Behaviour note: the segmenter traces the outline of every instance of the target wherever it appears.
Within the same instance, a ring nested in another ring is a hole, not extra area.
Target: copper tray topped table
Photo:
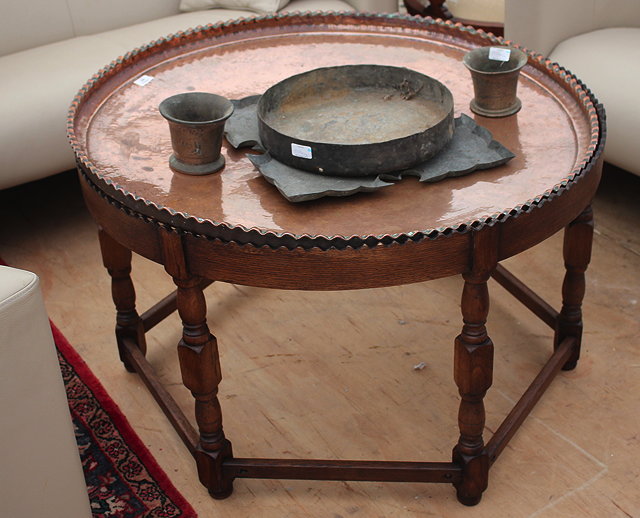
[[[474,116],[468,108],[474,91],[461,57],[472,47],[500,43],[495,37],[440,21],[384,15],[315,13],[268,17],[183,32],[127,54],[90,80],[72,104],[68,131],[76,155],[86,203],[99,226],[103,261],[111,276],[117,316],[116,335],[121,358],[127,368],[141,375],[196,460],[200,479],[216,499],[230,495],[236,477],[452,483],[462,504],[476,505],[487,486],[489,469],[559,370],[576,367],[582,330],[581,306],[592,235],[591,201],[599,182],[604,134],[603,112],[589,91],[562,68],[532,54],[521,75],[518,94],[523,106],[519,114],[498,120]],[[291,290],[343,290],[401,285],[461,274],[465,280],[461,304],[463,325],[454,345],[454,379],[460,392],[459,434],[452,458],[434,462],[260,459],[236,457],[223,431],[218,392],[221,374],[216,340],[207,327],[203,288],[213,281]],[[167,162],[172,150],[167,126],[156,107],[165,97],[185,91],[209,91],[235,100],[261,93],[286,77],[319,67],[349,64],[376,64],[406,67],[439,80],[453,92],[455,117],[467,113],[517,156],[505,165],[428,185],[406,179],[381,191],[295,204],[286,201],[254,168],[243,152],[224,147],[226,167],[218,174],[196,177],[171,172]],[[554,350],[543,369],[492,437],[484,443],[484,397],[492,382],[493,345],[485,327],[489,306],[487,283],[491,275],[555,331]],[[563,228],[566,274],[562,288],[563,306],[558,312],[502,267],[499,262],[538,244]],[[177,308],[183,323],[183,338],[177,346],[183,381],[195,398],[196,430],[159,382],[145,358],[145,333]],[[161,264],[175,282],[177,291],[140,316],[136,309],[134,287],[130,277],[132,251]]]

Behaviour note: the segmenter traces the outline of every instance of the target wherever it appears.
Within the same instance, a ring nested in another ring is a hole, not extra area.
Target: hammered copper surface
[[[79,146],[105,181],[149,204],[199,219],[282,233],[333,236],[373,235],[392,234],[451,227],[475,221],[523,205],[563,182],[567,175],[590,157],[591,128],[587,115],[576,99],[546,74],[529,65],[522,70],[518,92],[524,108],[516,115],[502,119],[490,119],[472,114],[468,106],[474,92],[470,76],[462,62],[463,55],[473,45],[461,31],[432,31],[390,27],[395,22],[389,18],[377,24],[323,26],[314,33],[309,25],[256,28],[182,48],[174,41],[165,52],[143,58],[135,68],[115,70],[114,75],[82,101],[73,125]],[[365,63],[404,66],[438,79],[453,92],[456,116],[464,112],[493,133],[494,137],[517,155],[507,165],[430,185],[408,179],[384,191],[357,195],[348,199],[324,199],[301,204],[290,204],[260,176],[243,153],[224,147],[227,166],[218,175],[193,177],[173,173],[166,164],[172,148],[166,123],[156,109],[161,99],[184,91],[206,91],[237,99],[264,92],[269,86],[293,74],[323,66]],[[132,80],[142,72],[155,78],[144,86],[135,85]]]

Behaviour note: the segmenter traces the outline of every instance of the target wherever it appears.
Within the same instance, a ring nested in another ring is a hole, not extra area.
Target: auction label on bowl
[[[312,149],[311,147],[298,144],[294,143],[291,143],[291,151],[292,155],[301,158],[312,159]]]

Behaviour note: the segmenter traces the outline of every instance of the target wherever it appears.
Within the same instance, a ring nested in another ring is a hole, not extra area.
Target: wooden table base
[[[560,370],[575,368],[579,355],[582,329],[581,304],[584,295],[585,273],[590,258],[593,224],[591,208],[587,207],[565,230],[564,251],[566,273],[562,289],[563,305],[559,313],[497,262],[496,232],[486,229],[474,235],[474,258],[472,271],[463,274],[465,282],[461,304],[464,325],[460,335],[455,339],[454,378],[461,396],[459,419],[460,436],[453,450],[452,462],[414,462],[237,458],[223,432],[221,411],[216,392],[221,378],[217,344],[206,323],[206,305],[202,290],[212,282],[190,275],[186,267],[178,236],[167,232],[164,237],[165,267],[176,283],[178,289],[139,317],[135,307],[135,292],[130,276],[132,253],[101,230],[100,240],[104,263],[112,277],[112,292],[117,311],[116,335],[121,358],[127,368],[138,373],[196,460],[200,480],[215,499],[230,496],[235,478],[297,479],[450,483],[455,486],[459,501],[467,506],[477,504],[487,486],[489,469]],[[554,353],[486,445],[483,439],[485,416],[483,398],[492,382],[493,345],[484,326],[490,306],[487,282],[491,276],[555,331]],[[175,310],[179,311],[183,324],[183,337],[178,347],[183,382],[194,396],[197,431],[162,385],[145,357],[145,333]]]

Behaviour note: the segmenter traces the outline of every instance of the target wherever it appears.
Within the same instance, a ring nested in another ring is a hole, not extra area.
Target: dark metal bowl
[[[425,161],[434,155],[448,143],[453,134],[453,98],[449,89],[435,79],[406,68],[374,65],[349,65],[317,69],[287,78],[268,89],[262,96],[258,104],[259,133],[262,144],[274,158],[293,167],[322,174],[346,176],[365,176],[401,170]]]

